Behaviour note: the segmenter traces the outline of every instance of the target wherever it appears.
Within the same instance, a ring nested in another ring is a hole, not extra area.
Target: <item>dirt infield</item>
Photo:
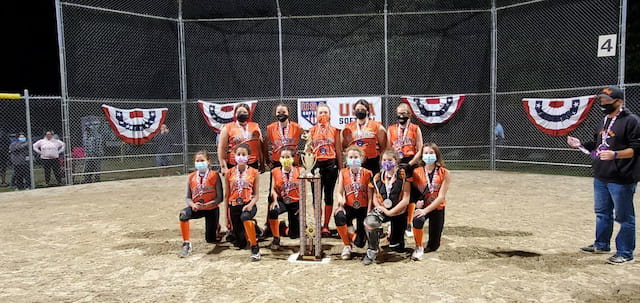
[[[183,202],[185,177],[172,177],[119,181],[0,194],[0,202],[5,207],[0,216],[2,228],[0,258],[0,302],[209,302],[415,302],[419,301],[498,302],[541,301],[640,302],[640,263],[617,266],[605,264],[606,255],[590,255],[579,253],[577,248],[593,241],[592,178],[538,175],[483,171],[454,171],[448,202],[442,248],[438,252],[426,254],[423,262],[408,261],[407,254],[389,253],[384,255],[385,263],[364,267],[359,260],[338,261],[342,243],[335,238],[324,242],[333,259],[329,265],[301,265],[287,263],[287,259],[298,242],[283,238],[284,249],[275,253],[264,247],[269,242],[261,242],[263,258],[260,262],[250,263],[248,250],[236,250],[227,244],[206,244],[203,239],[204,221],[198,220],[192,222],[193,255],[183,260],[177,257],[181,242],[177,216]],[[257,218],[264,223],[266,206],[262,202]],[[636,195],[635,204],[639,210],[640,195]],[[407,242],[413,248],[413,238]]]

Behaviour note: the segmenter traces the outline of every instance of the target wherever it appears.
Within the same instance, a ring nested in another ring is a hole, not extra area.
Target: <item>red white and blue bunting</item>
[[[134,145],[140,145],[144,144],[150,140],[160,131],[160,127],[164,122],[167,116],[168,108],[140,109],[141,108],[130,109],[121,109],[102,104],[102,108],[107,118],[109,125],[118,137],[125,142]]]
[[[247,101],[232,103],[215,103],[199,100],[198,102],[198,106],[206,122],[216,133],[220,133],[225,124],[235,120],[234,110],[237,105],[242,103],[246,104],[250,107],[249,120],[252,121],[256,106],[258,102],[257,100]]]
[[[587,116],[592,106],[594,100],[594,96],[583,96],[574,98],[558,99],[549,99],[527,98],[521,100],[523,104],[528,118],[537,128],[543,132],[552,136],[565,136],[580,125]]]
[[[463,104],[465,97],[464,95],[451,95],[453,96],[430,97],[402,97],[401,101],[409,105],[413,114],[418,120],[427,125],[442,124],[450,120]]]

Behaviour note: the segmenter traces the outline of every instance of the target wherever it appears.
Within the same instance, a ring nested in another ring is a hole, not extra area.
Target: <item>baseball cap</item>
[[[612,87],[607,87],[600,90],[598,92],[596,95],[598,97],[603,97],[607,99],[624,99],[624,95],[622,91],[622,90],[617,87],[611,86]]]

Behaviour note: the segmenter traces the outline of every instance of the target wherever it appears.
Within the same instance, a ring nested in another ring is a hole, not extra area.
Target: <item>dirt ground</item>
[[[5,207],[0,216],[2,248],[0,252],[0,302],[270,302],[435,302],[510,302],[533,301],[560,302],[640,302],[640,262],[619,266],[604,264],[608,255],[591,255],[579,253],[578,248],[593,241],[592,178],[554,176],[484,171],[453,171],[442,246],[438,252],[426,254],[424,260],[417,262],[408,260],[408,254],[388,253],[383,257],[386,262],[365,267],[358,260],[340,261],[341,241],[327,238],[325,245],[333,260],[327,265],[289,264],[286,260],[299,243],[293,240],[283,239],[284,249],[275,253],[266,247],[269,242],[261,242],[263,258],[260,262],[249,262],[249,250],[238,250],[226,244],[206,244],[203,239],[204,221],[192,221],[193,255],[185,259],[177,257],[181,242],[177,214],[183,204],[185,177],[170,177],[109,182],[0,194],[0,203]],[[265,203],[259,205],[258,220],[264,223]],[[639,209],[640,195],[636,195],[635,206]],[[413,249],[413,238],[408,238],[409,247]]]

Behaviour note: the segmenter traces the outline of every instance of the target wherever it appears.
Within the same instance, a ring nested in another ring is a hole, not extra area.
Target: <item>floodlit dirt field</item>
[[[183,205],[185,177],[172,177],[119,181],[0,194],[0,203],[5,207],[0,215],[2,249],[0,253],[0,301],[5,302],[207,302],[431,302],[435,301],[482,302],[552,301],[640,302],[640,263],[617,266],[604,264],[608,255],[589,255],[578,252],[578,248],[592,242],[595,220],[592,209],[592,178],[584,178],[482,171],[453,171],[442,246],[438,252],[426,254],[423,262],[408,261],[408,254],[388,253],[383,257],[386,262],[365,267],[358,258],[350,261],[339,260],[341,241],[327,238],[325,245],[333,260],[327,265],[308,265],[290,264],[286,260],[299,243],[283,238],[284,249],[275,253],[266,247],[269,241],[261,242],[263,258],[260,262],[249,262],[249,250],[238,250],[226,244],[206,244],[203,239],[204,221],[192,221],[193,255],[183,260],[177,257],[181,242],[177,216]],[[258,222],[264,223],[266,206],[259,204]],[[636,195],[635,206],[639,209],[640,195]],[[413,238],[408,238],[409,247],[413,249]],[[266,173],[262,184],[268,184]]]

